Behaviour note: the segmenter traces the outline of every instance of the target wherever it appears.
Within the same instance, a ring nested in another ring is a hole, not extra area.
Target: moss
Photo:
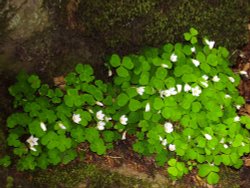
[[[101,188],[100,187],[104,188],[121,187],[125,188],[128,187],[141,187],[145,188],[150,186],[148,183],[138,179],[129,177],[125,177],[117,173],[111,172],[98,168],[93,165],[80,163],[72,165],[65,167],[67,168],[60,167],[56,167],[48,171],[40,171],[32,174],[33,178],[34,176],[33,183],[35,187],[46,187],[50,188],[57,187],[63,187],[67,188],[76,187]]]
[[[101,0],[96,0],[92,1],[80,1],[72,11],[74,11],[71,15],[75,16],[73,21],[77,22],[79,31],[84,35],[90,36],[106,43],[106,47],[117,50],[132,49],[146,45],[157,46],[165,42],[174,42],[182,40],[182,34],[192,26],[197,28],[203,36],[206,35],[210,37],[219,44],[227,47],[232,50],[245,44],[247,40],[247,24],[249,20],[250,10],[249,6],[250,1],[238,0],[206,0],[202,1],[196,0],[191,1],[187,0],[172,0],[168,1],[158,0],[135,0],[121,1],[111,0],[105,3]],[[70,20],[66,18],[68,14],[62,7],[60,9],[63,15],[68,28]],[[65,2],[62,6],[68,6]],[[84,27],[84,31],[80,30]]]

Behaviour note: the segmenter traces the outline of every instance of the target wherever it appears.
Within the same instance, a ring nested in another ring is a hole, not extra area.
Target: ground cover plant
[[[249,136],[250,120],[249,116],[240,116],[237,112],[244,103],[244,99],[239,94],[237,87],[240,81],[240,75],[245,72],[234,73],[230,68],[228,59],[229,53],[226,48],[220,46],[216,48],[216,43],[207,38],[199,39],[197,30],[192,28],[184,36],[187,44],[166,44],[161,48],[146,48],[141,53],[122,57],[116,54],[111,55],[108,65],[107,75],[113,77],[113,82],[108,83],[95,79],[92,67],[88,65],[79,64],[75,67],[75,71],[68,74],[65,78],[66,83],[63,89],[51,88],[46,84],[42,84],[37,75],[28,75],[22,72],[17,76],[17,83],[9,88],[9,92],[14,98],[14,107],[18,110],[7,118],[7,125],[9,129],[8,144],[13,150],[18,159],[17,166],[19,170],[26,170],[38,168],[46,169],[49,165],[66,164],[77,157],[77,146],[81,143],[88,143],[90,150],[101,156],[111,149],[116,141],[127,139],[128,134],[136,139],[133,145],[134,151],[146,156],[155,156],[156,163],[162,166],[167,164],[167,173],[174,179],[178,179],[197,167],[199,177],[205,177],[210,184],[216,184],[219,180],[218,174],[220,165],[232,166],[239,169],[243,163],[241,157],[250,152]],[[0,162],[4,166],[10,165],[10,156],[5,156]]]

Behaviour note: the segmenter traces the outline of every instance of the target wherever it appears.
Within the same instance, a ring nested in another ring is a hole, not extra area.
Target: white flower
[[[177,89],[177,91],[179,94],[182,90],[182,85],[178,84],[176,85]]]
[[[105,116],[104,118],[106,122],[108,122],[113,119],[110,117]]]
[[[37,138],[32,135],[26,140],[27,144],[28,142],[31,148],[32,147],[39,144],[38,143],[37,141],[40,139],[38,138]]]
[[[211,49],[214,47],[215,41],[210,41],[206,39],[205,38],[205,42],[209,47]]]
[[[234,122],[239,122],[240,121],[240,117],[238,116],[237,115],[234,119]]]
[[[206,81],[207,81],[209,77],[207,75],[203,75],[202,78]]]
[[[150,110],[150,104],[148,102],[145,107],[145,112],[149,112]]]
[[[192,95],[195,96],[199,96],[201,93],[202,92],[199,86],[197,86],[191,89],[192,91]]]
[[[29,146],[30,150],[37,151],[35,147],[31,146],[30,147]]]
[[[188,134],[188,140],[192,139],[191,138],[190,134],[189,136]]]
[[[228,77],[228,78],[233,84],[235,81],[236,80],[232,77]]]
[[[160,94],[161,99],[162,98],[171,96],[171,94],[169,90],[160,90],[159,92]]]
[[[226,93],[225,98],[231,98],[231,96],[227,94]]]
[[[97,119],[102,121],[103,119],[104,121],[105,113],[104,115],[101,109],[100,112],[99,110],[96,114],[96,117]]]
[[[162,145],[165,146],[167,145],[167,139],[163,139],[161,142]]]
[[[246,75],[244,76],[248,77],[248,73],[245,71],[240,71],[239,74],[242,75]]]
[[[201,83],[204,87],[208,87],[208,82],[201,82]]]
[[[217,75],[215,76],[214,76],[212,80],[215,82],[219,82],[220,80],[220,79]]]
[[[73,114],[72,118],[73,122],[77,123],[78,125],[81,120],[80,114]]]
[[[112,70],[109,69],[108,72],[108,77],[111,77],[113,73],[112,74]]]
[[[192,63],[197,67],[201,64],[200,63],[198,60],[192,59]]]
[[[119,120],[122,125],[127,125],[128,117],[127,119],[126,115],[122,115]]]
[[[88,109],[88,110],[92,115],[94,113],[92,109]]]
[[[58,125],[61,129],[66,129],[66,127],[60,122]]]
[[[164,68],[168,68],[170,67],[166,64],[162,64],[160,65]]]
[[[124,131],[122,135],[122,140],[126,140],[126,135],[127,131]]]
[[[174,144],[170,144],[169,147],[170,152],[171,151],[175,151],[176,149],[175,145]]]
[[[172,62],[176,62],[178,58],[176,54],[172,53],[170,57],[170,59]]]
[[[228,147],[228,146],[229,145],[225,144],[223,145],[226,150]]]
[[[139,95],[143,95],[144,91],[145,91],[145,87],[140,87],[136,88],[136,90]]]
[[[171,95],[176,95],[177,93],[176,88],[172,87],[173,88],[169,88],[169,90],[167,91],[169,91]]]
[[[103,107],[104,105],[104,104],[98,101],[96,101],[96,105]]]
[[[196,51],[195,47],[192,47],[191,49],[191,53],[192,51],[193,53]]]
[[[100,130],[104,130],[105,128],[105,124],[107,124],[103,121],[99,121],[97,124],[97,129]]]
[[[191,90],[191,86],[189,84],[185,84],[184,87],[184,91],[187,92]]]
[[[169,122],[166,122],[164,125],[164,129],[166,133],[170,133],[173,132],[173,124]]]
[[[223,137],[220,141],[221,144],[222,142],[222,145],[225,141],[225,139]]]
[[[43,131],[47,131],[47,128],[44,122],[40,122],[40,126]]]
[[[235,106],[237,110],[238,108],[238,111],[241,107],[241,105],[236,105],[237,106]]]
[[[244,148],[245,144],[243,141],[241,144]]]
[[[204,135],[207,140],[212,140],[212,136],[208,134],[206,134]]]

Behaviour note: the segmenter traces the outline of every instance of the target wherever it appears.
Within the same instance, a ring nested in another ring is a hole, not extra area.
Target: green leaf
[[[111,56],[110,63],[112,67],[116,67],[120,66],[121,62],[119,61],[121,61],[119,56],[116,54],[114,54]]]
[[[118,95],[117,99],[117,103],[120,107],[124,106],[128,103],[129,99],[129,97],[124,93],[122,93]]]
[[[211,166],[208,164],[201,164],[199,167],[198,174],[200,177],[204,177],[208,175],[211,171]]]
[[[38,76],[34,75],[31,75],[28,79],[28,81],[31,85],[32,88],[37,89],[40,87],[41,83],[41,82]]]
[[[141,76],[140,74],[139,84],[143,85],[147,85],[149,81],[149,72],[142,72]]]
[[[193,102],[192,105],[192,111],[196,113],[199,112],[202,106],[201,105],[199,102]]]
[[[162,67],[158,67],[155,73],[156,78],[163,80],[164,80],[167,75],[167,70],[166,69]]]
[[[133,62],[132,62],[130,57],[126,56],[124,58],[123,56],[122,62],[122,66],[123,66],[128,69],[130,70],[133,69],[134,65]]]
[[[83,64],[77,64],[75,68],[75,71],[79,74],[83,73],[84,72],[84,68]]]
[[[6,155],[0,159],[0,165],[4,167],[8,167],[11,163],[10,156]]]
[[[129,104],[129,109],[132,111],[136,111],[141,108],[141,104],[140,101],[134,99],[130,99]]]
[[[194,36],[198,35],[198,31],[194,28],[192,28],[194,27],[190,28],[190,30],[189,30],[192,36]]]
[[[218,62],[218,57],[214,54],[209,54],[207,58],[207,63],[212,66],[217,66]]]
[[[218,173],[212,172],[208,175],[207,180],[209,184],[217,184],[219,181],[219,177]]]
[[[156,111],[157,109],[157,111],[163,108],[164,107],[164,103],[162,99],[158,97],[157,96],[154,100],[153,106]]]
[[[169,167],[167,170],[169,174],[175,177],[179,176],[178,175],[178,169],[175,167]]]
[[[116,71],[118,75],[118,76],[123,77],[129,77],[130,76],[128,70],[127,69],[123,67],[120,67],[116,69]]]
[[[184,38],[186,41],[190,41],[192,36],[190,33],[184,33]]]

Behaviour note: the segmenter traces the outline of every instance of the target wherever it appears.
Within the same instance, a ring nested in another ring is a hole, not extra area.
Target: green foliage
[[[216,184],[219,180],[219,168],[221,164],[238,168],[242,165],[242,156],[250,152],[249,130],[250,124],[250,116],[238,116],[236,107],[245,104],[236,87],[240,81],[240,77],[229,68],[228,53],[226,48],[219,46],[206,38],[203,39],[203,44],[198,42],[198,31],[192,28],[183,37],[188,41],[184,44],[178,43],[174,45],[168,43],[159,49],[153,48],[147,48],[140,54],[121,57],[117,54],[111,56],[109,64],[116,72],[113,83],[104,83],[100,80],[95,80],[91,66],[78,64],[74,70],[65,77],[66,85],[64,91],[41,84],[38,77],[34,75],[30,76],[24,73],[20,73],[17,78],[18,82],[9,88],[10,94],[15,97],[14,106],[20,110],[7,118],[7,125],[10,131],[7,139],[8,145],[13,147],[13,153],[19,157],[18,168],[22,170],[39,168],[46,169],[49,165],[66,164],[77,157],[76,149],[80,143],[86,142],[92,152],[102,155],[112,148],[114,143],[118,140],[125,139],[127,135],[133,135],[134,141],[132,149],[142,155],[154,155],[157,164],[162,166],[167,163],[168,167],[167,171],[173,179],[178,179],[197,166],[199,176],[207,178],[208,184]]]

